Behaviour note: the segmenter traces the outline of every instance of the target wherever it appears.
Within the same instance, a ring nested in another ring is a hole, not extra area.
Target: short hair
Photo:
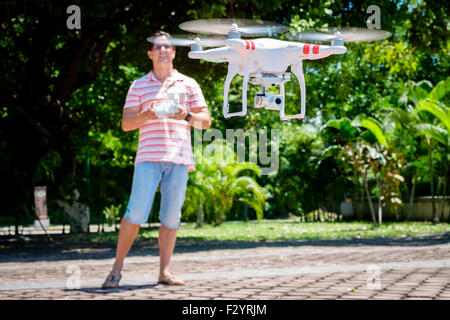
[[[147,51],[151,51],[153,49],[156,38],[159,37],[164,36],[170,40],[172,38],[170,34],[166,32],[159,30],[155,32],[151,35],[151,36],[147,38]]]

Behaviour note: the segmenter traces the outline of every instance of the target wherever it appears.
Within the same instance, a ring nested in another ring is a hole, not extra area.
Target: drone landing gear
[[[285,95],[284,82],[290,81],[290,74],[258,74],[257,76],[253,76],[251,83],[262,86],[262,91],[257,93],[256,95],[254,104],[255,108],[262,108],[263,107],[269,110],[275,110],[280,111],[280,117],[283,121],[293,119],[303,119],[305,115],[306,94],[305,91],[305,81],[302,66],[302,59],[296,64],[291,66],[291,72],[297,77],[300,87],[301,111],[299,114],[291,115],[285,115]],[[250,61],[246,66],[244,71],[242,95],[242,111],[230,113],[229,110],[228,97],[230,85],[232,80],[239,70],[239,65],[230,63],[225,83],[224,92],[223,114],[226,120],[234,116],[239,116],[244,117],[247,112],[247,92],[250,73],[253,67],[254,61]],[[280,85],[280,94],[278,95],[267,94],[265,90],[267,86],[275,86]]]
[[[299,114],[286,116],[284,108],[285,106],[283,102],[282,108],[280,111],[280,117],[283,121],[291,119],[303,119],[305,115],[306,94],[305,85],[305,81],[303,72],[302,67],[302,60],[300,60],[297,64],[293,65],[291,65],[291,72],[297,77],[299,84],[300,88],[301,110]],[[280,86],[280,94],[284,97],[285,93],[284,92],[284,84]]]
[[[235,116],[239,116],[244,117],[247,112],[247,94],[250,72],[254,64],[254,60],[250,60],[246,66],[244,70],[243,84],[242,95],[242,112],[237,112],[229,113],[228,95],[231,82],[235,75],[238,73],[239,65],[230,63],[229,66],[224,89],[224,95],[223,114],[226,119]]]

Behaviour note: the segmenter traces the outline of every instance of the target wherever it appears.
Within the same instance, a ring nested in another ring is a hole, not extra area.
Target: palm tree
[[[448,151],[448,131],[438,126],[426,123],[423,123],[416,126],[417,131],[416,136],[424,136],[424,142],[428,151],[428,159],[430,180],[430,184],[432,200],[432,206],[433,222],[439,222],[439,217],[438,219],[435,203],[434,181],[433,154],[436,149],[436,145],[433,141],[440,143],[445,146]]]
[[[412,116],[415,120],[414,132],[416,137],[421,136],[428,151],[428,160],[430,181],[430,185],[432,200],[432,207],[433,221],[438,223],[439,219],[437,215],[435,203],[434,180],[433,155],[436,151],[438,144],[444,145],[447,155],[450,142],[449,138],[450,126],[450,117],[449,109],[444,102],[447,95],[450,90],[450,77],[445,80],[440,81],[434,88],[428,81],[423,81],[416,83],[411,83],[405,92],[404,97],[404,102],[411,100],[415,106],[413,110],[408,110],[413,111]],[[445,171],[448,172],[448,164],[445,164]],[[427,89],[432,89],[428,93]],[[444,190],[446,190],[446,185],[444,185]],[[430,113],[433,117],[429,117]]]
[[[343,117],[339,119],[332,119],[328,121],[320,128],[320,132],[324,133],[327,131],[333,130],[337,131],[336,137],[336,141],[337,145],[332,145],[322,149],[319,155],[319,159],[317,165],[318,166],[320,165],[320,161],[327,157],[336,156],[343,150],[341,146],[347,143],[355,142],[360,132],[359,128],[353,125],[351,120],[346,117]],[[352,160],[344,163],[351,165],[351,170],[353,173],[353,187],[351,192],[351,196],[354,202],[356,210],[356,216],[360,218],[360,209],[363,210],[363,208],[360,208],[359,204],[356,200],[361,191],[360,192],[358,177],[358,162]]]
[[[241,201],[247,204],[254,209],[258,220],[263,219],[263,212],[266,197],[263,188],[250,175],[261,176],[261,171],[257,165],[250,163],[236,163],[236,156],[233,150],[223,141],[215,141],[202,150],[195,150],[197,163],[196,170],[190,178],[189,182],[192,187],[200,191],[201,201],[200,199],[199,204],[202,208],[198,210],[200,215],[205,207],[208,222],[218,225],[224,221],[226,217],[226,213],[230,211],[235,201]],[[202,220],[199,216],[198,221]]]
[[[405,183],[406,195],[407,196],[405,200],[408,204],[406,207],[406,218],[408,221],[412,214],[416,186],[427,173],[424,173],[426,163],[416,156],[419,148],[419,142],[415,136],[415,125],[417,121],[413,115],[414,111],[413,107],[406,105],[404,109],[394,105],[387,105],[386,107],[391,111],[385,116],[384,121],[388,123],[391,130],[389,133],[389,140],[394,144],[397,149],[401,151],[406,161],[403,173],[408,179],[409,183]]]
[[[382,191],[387,187],[381,185],[381,179],[391,182],[388,188],[392,189],[396,189],[396,180],[401,181],[402,177],[397,173],[393,174],[387,165],[392,163],[390,146],[387,138],[383,132],[381,124],[380,125],[376,119],[360,115],[351,120],[345,117],[328,121],[321,129],[333,128],[339,131],[339,136],[342,137],[340,142],[348,142],[346,145],[342,146],[340,154],[344,156],[353,169],[353,177],[355,186],[358,186],[358,172],[362,177],[364,189],[369,203],[369,207],[375,227],[377,225],[368,184],[368,174],[370,169],[374,176],[378,190],[378,222],[381,226],[382,218],[382,204],[383,198],[389,201],[393,200],[397,203],[399,198],[395,197],[387,197],[382,195]],[[363,141],[360,135],[362,131],[358,128],[365,128],[374,136],[377,141],[373,146]],[[385,179],[388,175],[396,177],[393,179]],[[395,191],[391,194],[397,195],[397,191]]]

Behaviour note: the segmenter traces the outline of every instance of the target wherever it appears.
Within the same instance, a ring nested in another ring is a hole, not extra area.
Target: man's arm
[[[122,124],[122,129],[125,131],[129,131],[137,129],[141,126],[148,120],[152,120],[158,118],[151,108],[145,109],[147,110],[142,111],[140,106],[136,107],[131,107],[123,109]]]
[[[203,129],[205,130],[211,127],[211,121],[209,112],[208,107],[203,107],[201,108],[193,108],[191,111],[191,118],[189,122],[194,128],[199,129]]]
[[[209,113],[207,106],[203,107],[197,107],[192,109],[191,112],[191,117],[189,121],[189,124],[193,126],[194,128],[199,129],[208,129],[211,125],[211,121]],[[183,108],[180,107],[178,113],[173,116],[168,118],[179,120],[185,120],[186,116],[188,115],[188,111]]]

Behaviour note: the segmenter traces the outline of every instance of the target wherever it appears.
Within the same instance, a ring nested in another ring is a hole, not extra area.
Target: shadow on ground
[[[27,262],[77,260],[111,259],[115,257],[116,242],[102,243],[92,243],[88,241],[69,241],[62,235],[57,237],[51,242],[44,236],[31,236],[18,238],[10,236],[6,237],[0,237],[0,263],[11,262]],[[249,248],[272,247],[289,247],[322,246],[335,247],[358,246],[423,246],[450,243],[450,232],[418,236],[409,236],[398,238],[347,239],[329,240],[319,239],[315,240],[257,241],[212,241],[194,237],[177,239],[175,253],[187,253],[214,250],[245,249]],[[155,239],[138,241],[132,247],[128,256],[159,256],[157,241]]]
[[[151,289],[161,285],[162,284],[154,283],[156,284],[144,285],[120,285],[120,286],[116,288],[104,289],[97,287],[88,288],[72,289],[63,289],[62,291],[69,293],[80,292],[87,293],[91,293],[103,295],[108,295],[108,294],[124,292],[129,291],[138,290]]]

